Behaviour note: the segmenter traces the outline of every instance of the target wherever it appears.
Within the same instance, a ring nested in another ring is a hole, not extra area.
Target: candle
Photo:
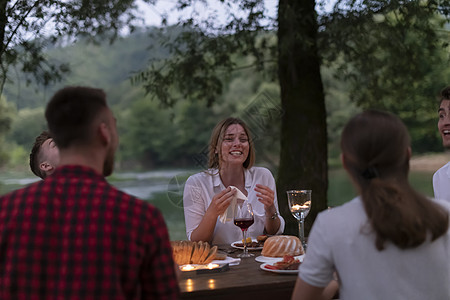
[[[209,279],[208,283],[208,287],[211,289],[215,289],[215,280],[213,279]]]
[[[192,264],[184,265],[180,266],[180,270],[183,271],[187,271],[200,270],[207,269],[211,270],[219,267],[219,265],[217,264],[210,263],[207,265],[190,265]]]
[[[292,210],[296,210],[307,209],[311,206],[310,205],[305,203],[305,205],[302,205],[296,204],[292,206]]]
[[[216,264],[209,263],[206,267],[206,268],[211,269],[219,267],[219,266],[220,265]]]
[[[191,271],[196,269],[196,267],[189,264],[188,265],[184,265],[180,267],[182,271]]]

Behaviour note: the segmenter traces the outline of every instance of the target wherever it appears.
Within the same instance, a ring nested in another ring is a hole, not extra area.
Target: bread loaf
[[[288,255],[295,256],[304,254],[304,250],[300,241],[297,237],[293,236],[283,235],[279,235],[277,236],[273,236],[268,238],[265,242],[261,254],[268,257],[283,257],[284,255]]]
[[[183,241],[171,241],[174,261],[179,265],[190,264],[207,264],[214,260],[217,252],[217,246],[210,247],[210,246],[207,242],[197,241],[199,242],[188,241],[183,240]]]

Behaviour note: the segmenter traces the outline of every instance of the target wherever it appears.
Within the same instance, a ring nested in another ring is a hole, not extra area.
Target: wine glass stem
[[[304,219],[302,218],[300,218],[299,223],[299,234],[301,242],[303,247],[305,247],[306,243],[305,244],[304,228]]]
[[[246,240],[246,234],[247,230],[242,230],[243,238],[244,252],[244,256],[247,255],[248,252]]]

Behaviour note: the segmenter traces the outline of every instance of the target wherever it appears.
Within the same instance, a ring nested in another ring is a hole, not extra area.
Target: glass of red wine
[[[239,227],[242,231],[244,249],[243,253],[236,255],[242,258],[247,257],[251,257],[255,254],[248,253],[246,237],[247,230],[254,222],[254,216],[251,204],[246,201],[242,203],[237,205],[234,212],[234,224]]]

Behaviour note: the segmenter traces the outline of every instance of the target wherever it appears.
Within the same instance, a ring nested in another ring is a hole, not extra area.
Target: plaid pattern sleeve
[[[172,254],[172,250],[169,239],[167,230],[165,226],[161,226],[161,224],[165,224],[163,217],[157,210],[152,210],[152,217],[148,231],[151,233],[147,235],[150,239],[146,242],[151,246],[149,249],[150,255],[146,255],[141,275],[141,281],[144,282],[143,289],[143,299],[166,299],[170,298],[174,295],[174,291],[178,291],[179,288],[175,273],[175,267]]]
[[[152,205],[124,193],[109,185],[103,177],[89,168],[77,166],[64,166],[46,179],[0,198],[0,299],[56,299],[82,300],[163,299],[177,299],[179,292],[167,229],[161,213]]]

